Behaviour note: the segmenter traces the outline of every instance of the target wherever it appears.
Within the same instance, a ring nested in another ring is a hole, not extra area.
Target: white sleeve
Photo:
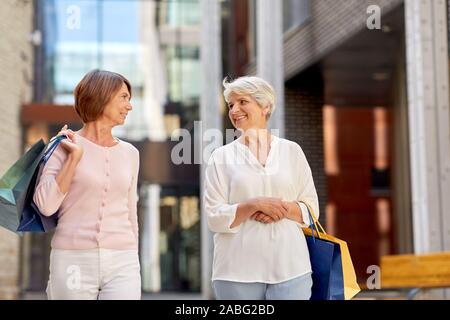
[[[299,205],[303,222],[304,223],[299,223],[297,222],[298,225],[303,228],[308,227],[310,226],[310,222],[308,210],[305,204],[302,202],[297,201],[298,206]]]
[[[299,180],[299,190],[297,198],[297,202],[299,202],[302,213],[302,215],[305,226],[310,226],[308,211],[306,207],[302,202],[307,204],[311,209],[314,216],[318,219],[320,214],[319,209],[319,205],[317,192],[314,183],[311,169],[305,156],[303,152],[300,147],[300,163],[299,170],[300,174],[298,178]]]
[[[227,199],[228,187],[225,181],[224,166],[222,165],[217,165],[214,160],[214,153],[212,154],[205,172],[204,191],[204,208],[207,218],[208,226],[212,232],[221,233],[236,233],[240,229],[240,225],[231,229],[230,226],[235,219],[238,204],[229,204]]]

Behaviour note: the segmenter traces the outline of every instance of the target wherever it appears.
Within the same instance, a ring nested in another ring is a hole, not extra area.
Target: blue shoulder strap
[[[43,158],[43,163],[45,164],[51,156],[52,155],[54,151],[60,143],[60,142],[68,137],[65,136],[58,136],[54,138],[49,142],[50,145],[46,151],[45,152]]]

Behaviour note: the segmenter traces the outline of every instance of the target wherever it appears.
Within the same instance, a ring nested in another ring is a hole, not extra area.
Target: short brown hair
[[[123,76],[118,73],[95,69],[86,74],[76,87],[74,91],[75,104],[74,106],[77,113],[85,123],[97,120],[103,112],[106,105],[117,91],[118,91],[124,82],[131,96],[131,86],[129,81]]]

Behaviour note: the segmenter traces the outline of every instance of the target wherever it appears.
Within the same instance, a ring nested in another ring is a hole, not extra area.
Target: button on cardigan
[[[134,146],[120,139],[118,144],[111,147],[100,146],[76,133],[79,143],[84,147],[84,153],[76,168],[71,184],[67,193],[62,193],[55,179],[67,159],[67,152],[59,145],[44,168],[35,191],[33,199],[40,211],[45,215],[58,214],[58,223],[51,244],[52,248],[59,249],[85,249],[100,248],[125,250],[138,248],[137,193],[137,180],[139,168],[139,152]]]
[[[318,199],[310,167],[301,148],[297,143],[273,136],[271,146],[265,166],[261,165],[248,147],[237,140],[215,150],[211,155],[205,174],[204,208],[209,228],[214,232],[214,254],[212,280],[224,280],[242,282],[280,283],[311,272],[311,266],[305,237],[300,227],[309,226],[309,221],[307,209],[303,202],[309,204],[318,219],[319,213]],[[286,218],[274,223],[266,224],[249,219],[235,228],[229,228],[235,218],[237,208],[240,203],[255,197],[275,197],[287,201],[295,201],[299,203],[304,224],[300,224]]]

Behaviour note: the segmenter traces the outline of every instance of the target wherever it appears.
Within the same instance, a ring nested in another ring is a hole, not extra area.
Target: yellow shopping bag
[[[327,234],[322,226],[318,220],[315,216],[310,206],[307,203],[303,202],[307,207],[310,215],[313,221],[316,231],[312,231],[312,228],[302,228],[305,236],[312,237],[320,241],[326,241],[335,244],[339,245],[342,268],[343,283],[344,285],[343,291],[345,300],[349,300],[353,298],[360,290],[357,280],[356,275],[351,258],[348,247],[346,242],[342,240]],[[310,248],[310,256],[312,257],[314,253],[311,250],[310,245],[307,246]],[[313,275],[314,273],[314,267],[313,269]],[[313,289],[314,291],[314,284]]]

